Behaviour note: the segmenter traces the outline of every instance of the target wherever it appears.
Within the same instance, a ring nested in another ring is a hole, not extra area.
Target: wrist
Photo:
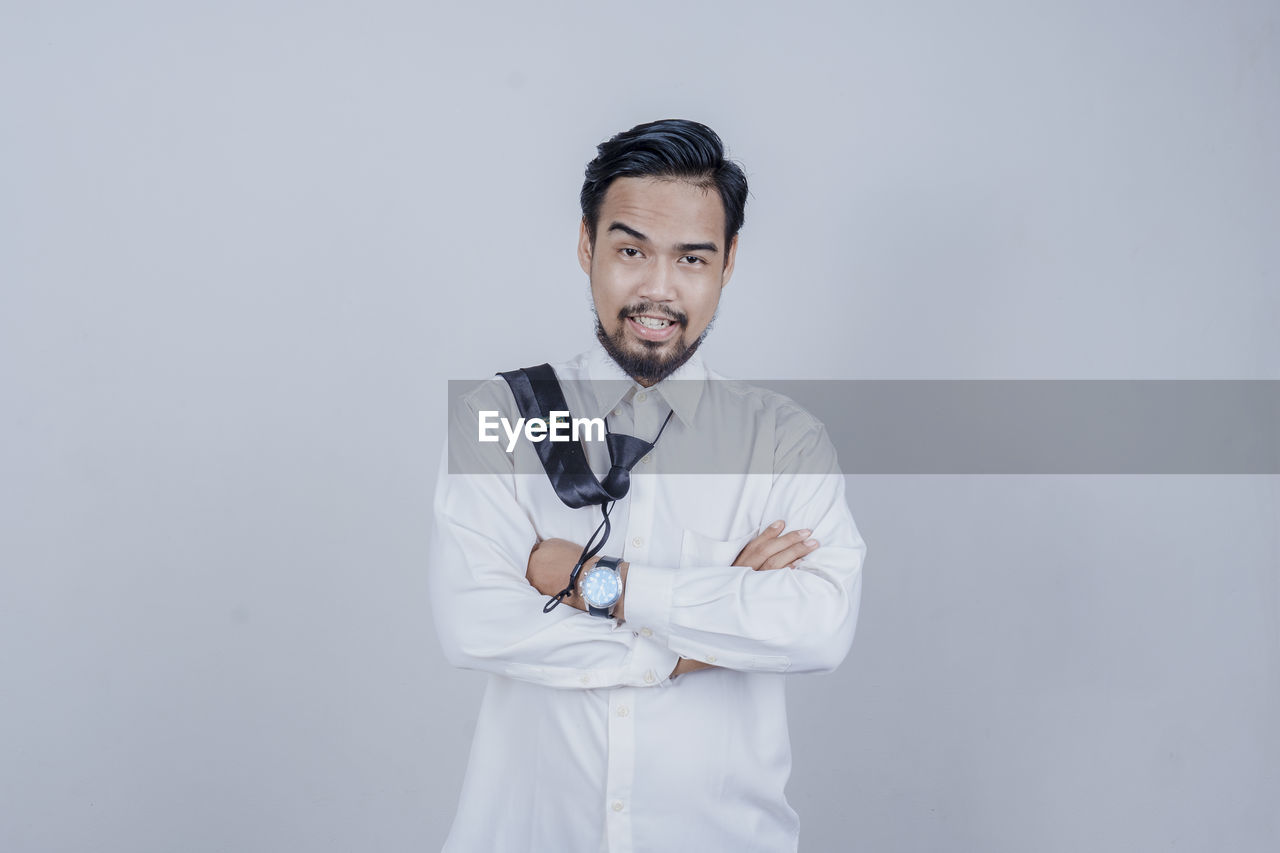
[[[674,678],[682,674],[704,669],[715,668],[715,665],[694,659],[680,657],[676,666],[673,670],[670,677]]]
[[[593,569],[600,556],[596,556],[587,561],[583,566],[579,573],[576,581],[574,585],[573,593],[568,602],[577,609],[587,611],[587,605],[582,594],[582,584],[589,572]]]

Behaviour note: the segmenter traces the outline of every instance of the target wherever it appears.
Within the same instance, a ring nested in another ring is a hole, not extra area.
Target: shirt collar
[[[691,426],[709,374],[699,349],[670,376],[650,388],[645,389],[624,373],[598,341],[586,355],[587,376],[590,381],[597,406],[597,416],[606,417],[621,401],[640,391],[659,394],[686,428]]]

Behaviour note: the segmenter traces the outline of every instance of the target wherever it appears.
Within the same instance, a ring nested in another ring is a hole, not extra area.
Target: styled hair
[[[708,189],[718,189],[725,215],[725,256],[727,261],[728,247],[744,223],[748,187],[745,173],[739,164],[726,159],[722,140],[712,129],[698,122],[680,119],[666,119],[642,124],[616,135],[597,146],[597,156],[587,164],[580,202],[589,238],[594,246],[600,208],[609,186],[618,177],[646,177],[683,180]]]

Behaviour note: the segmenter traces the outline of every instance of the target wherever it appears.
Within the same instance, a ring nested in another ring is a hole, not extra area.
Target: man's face
[[[622,177],[611,182],[600,208],[594,247],[588,237],[585,221],[580,225],[579,260],[590,280],[600,342],[626,373],[646,387],[662,380],[692,356],[715,313],[722,290],[732,274],[738,239],[724,246],[725,216],[720,196],[714,187],[704,188],[682,180]]]

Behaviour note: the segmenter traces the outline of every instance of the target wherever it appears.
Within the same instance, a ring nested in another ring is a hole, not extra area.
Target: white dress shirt
[[[607,417],[610,430],[653,440],[669,411],[675,413],[652,453],[636,465],[629,494],[612,511],[613,532],[602,553],[629,560],[622,624],[562,604],[549,613],[525,575],[531,548],[541,539],[562,538],[583,546],[601,519],[599,507],[569,509],[558,499],[529,442],[481,444],[476,437],[479,410],[498,410],[513,422],[520,414],[503,379],[486,382],[452,408],[451,441],[439,474],[429,568],[433,613],[446,658],[455,665],[490,673],[456,815],[445,853],[784,853],[797,850],[799,820],[783,794],[791,764],[783,674],[832,671],[846,656],[855,631],[865,547],[846,504],[843,478],[824,426],[786,397],[714,375],[697,354],[669,379],[647,390],[628,379],[599,345],[570,363],[554,365],[574,417]],[[779,518],[791,529],[810,528],[821,546],[792,569],[756,571],[731,565],[746,543]],[[664,461],[713,434],[718,451],[741,458],[741,473],[684,474],[664,468]],[[598,477],[609,469],[604,442],[588,441],[588,459]],[[669,678],[681,656],[715,666]]]

